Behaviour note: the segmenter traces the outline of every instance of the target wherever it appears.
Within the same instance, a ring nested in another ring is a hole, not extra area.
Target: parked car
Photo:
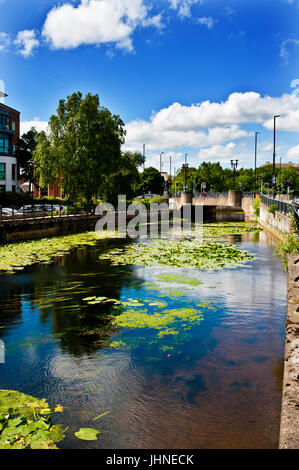
[[[299,207],[299,199],[294,199],[293,204],[294,204]]]
[[[149,194],[144,194],[144,196],[142,197],[147,198],[153,198],[157,196],[157,194],[147,193]]]
[[[2,208],[2,216],[5,217],[9,217],[22,215],[22,212],[20,210],[16,210],[11,208]]]

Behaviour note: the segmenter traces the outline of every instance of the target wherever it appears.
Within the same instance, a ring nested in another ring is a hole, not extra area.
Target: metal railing
[[[295,204],[289,203],[284,202],[277,199],[274,199],[268,196],[266,196],[262,194],[261,196],[261,200],[265,205],[269,207],[272,205],[276,205],[279,212],[283,213],[288,216],[292,216],[293,215],[297,225],[298,230],[299,228],[299,208]]]
[[[57,204],[45,205],[49,207],[44,207],[40,204],[35,204],[23,207],[19,210],[12,208],[4,208],[0,205],[0,223],[6,224],[11,223],[28,221],[39,221],[48,219],[59,219],[72,217],[73,218],[83,216],[92,216],[95,214],[94,209],[90,210],[84,210],[81,208],[70,206],[66,207],[55,205]]]

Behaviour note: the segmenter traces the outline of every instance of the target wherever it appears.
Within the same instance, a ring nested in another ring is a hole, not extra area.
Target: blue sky
[[[180,167],[187,152],[190,164],[197,166],[204,160],[219,161],[227,167],[231,158],[238,158],[242,166],[252,166],[254,153],[254,132],[259,131],[259,161],[263,163],[272,159],[272,116],[279,113],[277,152],[282,161],[299,162],[299,100],[295,91],[299,88],[299,0],[113,0],[26,0],[0,0],[0,79],[8,94],[6,104],[21,110],[23,131],[34,125],[39,129],[45,128],[50,115],[54,113],[60,99],[75,91],[98,93],[102,104],[121,116],[127,127],[126,149],[142,151],[142,145],[146,144],[148,165],[159,167],[159,153],[164,151],[165,171],[168,167],[169,155],[173,156],[174,166]]]

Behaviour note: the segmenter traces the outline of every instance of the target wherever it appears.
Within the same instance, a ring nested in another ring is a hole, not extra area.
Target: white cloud
[[[191,9],[193,5],[198,4],[202,5],[204,2],[204,0],[169,0],[170,6],[173,9],[178,10],[178,16],[182,18],[189,17],[191,17]]]
[[[81,45],[96,44],[96,45],[113,43],[119,48],[129,51],[133,50],[132,34],[139,27],[144,27],[153,26],[158,28],[162,28],[162,19],[161,15],[149,16],[149,10],[144,4],[144,0],[81,0],[81,2],[77,7],[69,3],[53,8],[48,14],[44,25],[42,34],[49,42],[54,49],[68,49],[77,47]]]
[[[282,57],[285,65],[288,65],[289,61],[290,54],[289,47],[291,45],[299,46],[299,40],[295,39],[287,39],[282,42],[280,52],[280,57]]]
[[[46,131],[48,127],[48,122],[46,121],[42,121],[37,118],[35,118],[31,121],[21,121],[20,126],[20,135],[24,134],[22,133],[26,133],[33,127],[35,127],[37,131]]]
[[[296,163],[298,163],[299,161],[299,145],[292,147],[287,151],[287,158]]]
[[[236,144],[232,142],[229,142],[226,146],[220,145],[216,145],[206,148],[201,149],[199,153],[197,154],[197,158],[206,161],[214,160],[219,161],[226,161],[231,158],[231,159],[234,158],[239,155],[236,153],[238,148]]]
[[[215,20],[211,17],[202,17],[200,18],[196,18],[196,20],[195,21],[200,24],[204,25],[208,27],[208,29],[210,29],[214,26],[215,22]]]
[[[0,51],[6,51],[10,45],[11,44],[11,40],[9,35],[3,32],[0,32]]]
[[[227,127],[216,127],[201,131],[183,129],[171,130],[167,130],[156,126],[154,122],[138,121],[133,121],[126,126],[127,131],[126,148],[133,150],[140,148],[144,142],[149,150],[174,149],[186,147],[190,147],[199,148],[222,143],[230,140],[234,140],[249,136],[248,132],[235,125]]]
[[[127,148],[138,149],[145,143],[150,150],[173,149],[184,147],[191,147],[200,148],[218,145],[252,135],[241,128],[241,124],[250,123],[257,123],[269,130],[273,130],[273,116],[281,113],[281,118],[277,122],[278,129],[286,131],[299,132],[299,99],[290,94],[285,94],[278,98],[267,96],[263,97],[256,92],[236,93],[231,94],[225,102],[215,102],[205,101],[201,103],[185,106],[179,103],[175,103],[153,114],[149,121],[137,120],[127,123]]]
[[[17,34],[17,38],[15,39],[14,44],[16,45],[18,53],[22,55],[22,56],[26,58],[32,55],[34,48],[38,47],[39,45],[39,41],[36,37],[36,32],[33,28],[33,30],[27,30],[21,31]]]

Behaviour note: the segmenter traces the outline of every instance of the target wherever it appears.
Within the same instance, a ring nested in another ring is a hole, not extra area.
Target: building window
[[[0,129],[7,130],[9,130],[9,117],[7,115],[1,114],[0,115]]]
[[[0,134],[0,154],[3,153],[8,154],[11,150],[11,137],[7,135],[3,134]]]
[[[16,180],[16,164],[12,164],[12,180]]]
[[[6,190],[6,186],[4,185],[0,185],[0,193],[4,193]]]
[[[0,180],[5,180],[6,176],[6,167],[5,163],[0,163]]]
[[[12,131],[16,131],[16,122],[12,121],[11,127],[12,129]]]
[[[12,185],[12,192],[16,192],[16,185]]]

